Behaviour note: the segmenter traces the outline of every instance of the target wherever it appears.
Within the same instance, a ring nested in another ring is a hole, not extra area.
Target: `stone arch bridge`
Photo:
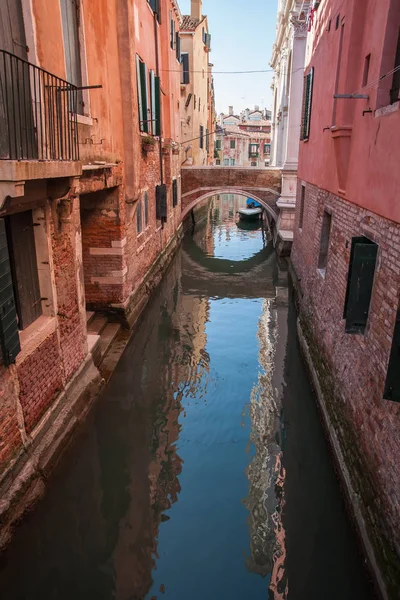
[[[281,170],[277,168],[214,167],[210,166],[203,167],[182,167],[182,221],[186,218],[197,205],[216,194],[235,194],[250,197],[258,202],[266,209],[274,234],[274,242],[279,254],[289,253],[293,236],[294,210],[294,205],[289,207],[279,202],[281,190]]]

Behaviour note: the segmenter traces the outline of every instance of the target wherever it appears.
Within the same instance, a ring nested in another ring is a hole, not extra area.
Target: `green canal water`
[[[21,526],[0,564],[0,599],[5,600],[262,600],[369,600],[374,597],[354,533],[348,520],[296,336],[296,318],[288,283],[286,263],[277,260],[270,240],[262,229],[238,228],[234,214],[243,200],[233,196],[214,197],[194,231],[187,233],[177,256],[145,312],[107,386],[51,478],[44,498]]]

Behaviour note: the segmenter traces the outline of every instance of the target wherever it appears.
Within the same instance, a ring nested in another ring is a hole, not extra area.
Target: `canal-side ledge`
[[[375,525],[375,531],[372,530],[371,525],[365,517],[367,509],[363,502],[362,496],[353,483],[355,474],[351,472],[336,429],[332,421],[328,408],[327,396],[331,393],[324,384],[326,377],[321,375],[310,347],[313,343],[318,353],[318,347],[310,332],[307,336],[307,326],[300,308],[301,286],[291,261],[289,259],[289,274],[293,287],[298,315],[297,322],[297,331],[301,350],[307,366],[316,395],[320,415],[329,442],[337,473],[340,479],[348,508],[362,545],[369,569],[374,579],[376,588],[382,600],[391,600],[392,596],[388,589],[394,589],[396,582],[388,580],[387,573],[385,573],[385,562],[387,558],[384,554],[384,549],[388,548],[388,544]]]
[[[130,332],[122,339],[118,338],[110,349],[110,360],[105,356],[106,365],[104,373],[100,364],[100,373],[94,363],[90,352],[78,371],[59,395],[27,441],[23,450],[12,462],[7,469],[0,477],[0,553],[4,550],[11,540],[15,528],[40,499],[44,493],[47,481],[62,454],[72,439],[79,424],[83,422],[102,388],[105,380],[109,379],[119,359],[133,332],[134,328],[153,293],[161,281],[180,246],[183,228],[182,224],[139,283],[124,306],[116,305],[112,307],[112,312],[128,325]]]
[[[54,402],[35,429],[26,441],[24,449],[12,462],[0,478],[0,551],[2,551],[10,541],[15,527],[40,498],[44,492],[47,479],[70,441],[76,428],[85,418],[101,387],[101,378],[98,370],[95,366],[90,352],[81,366]]]

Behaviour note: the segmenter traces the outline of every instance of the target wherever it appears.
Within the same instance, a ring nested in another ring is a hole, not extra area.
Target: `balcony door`
[[[28,61],[24,24],[21,0],[0,0],[0,49],[9,53],[0,52],[0,158],[21,159],[37,158],[37,151],[36,134],[33,116],[33,110],[29,66],[23,61]]]
[[[79,36],[80,13],[79,0],[61,0],[61,9],[64,45],[66,72],[66,80],[77,87],[82,87],[81,51]],[[84,114],[83,95],[82,90],[78,90],[77,97],[77,106],[72,108],[79,114]]]

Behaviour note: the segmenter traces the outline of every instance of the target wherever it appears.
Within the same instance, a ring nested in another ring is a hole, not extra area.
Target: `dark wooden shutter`
[[[400,402],[400,305],[398,305],[396,321],[392,343],[391,351],[384,392],[384,399],[391,400],[391,401]]]
[[[7,366],[15,361],[16,357],[20,351],[20,345],[17,321],[17,317],[9,257],[6,232],[4,219],[0,219],[0,345],[3,363]]]
[[[12,215],[8,218],[10,239],[11,257],[11,265],[14,277],[14,285],[16,293],[17,312],[19,319],[19,328],[24,329],[36,320],[42,313],[42,309],[34,236],[32,214],[31,210]]]
[[[173,203],[173,207],[176,207],[178,204],[178,182],[175,178],[172,183],[172,191]]]
[[[211,34],[207,34],[206,32],[205,37],[205,43],[206,47],[210,49],[211,47]]]
[[[139,108],[140,126],[140,130],[144,132],[149,132],[149,125],[148,96],[147,68],[144,62],[143,63],[137,55],[137,68],[138,90],[138,102]]]
[[[189,62],[189,54],[184,52],[181,56],[182,70],[182,76],[181,83],[184,84],[188,84],[190,83]]]
[[[378,248],[377,244],[363,237],[357,238],[352,239],[352,245],[349,269],[348,280],[344,312],[344,317],[346,320],[346,333],[363,333],[367,323],[370,304],[372,293],[374,276],[376,264]]]
[[[152,133],[157,136],[161,136],[161,90],[160,77],[155,77],[155,131]]]
[[[207,127],[206,129],[206,149],[208,153],[209,150],[209,131]]]
[[[393,74],[392,87],[390,93],[390,103],[392,104],[398,101],[400,96],[400,70],[398,70]],[[396,52],[394,68],[400,67],[400,28],[398,34],[397,48]]]
[[[204,146],[204,128],[201,124],[200,126],[200,148],[202,149]]]
[[[66,78],[68,82],[78,87],[82,87],[82,74],[80,53],[79,30],[79,4],[78,0],[61,0],[61,9],[64,47],[66,70]],[[77,101],[77,112],[83,115],[83,99],[82,90],[78,90]]]
[[[156,218],[165,221],[167,220],[167,186],[164,184],[156,186]]]
[[[314,68],[311,68],[309,73],[304,79],[303,99],[302,106],[302,112],[301,135],[300,140],[306,140],[309,138],[310,130],[311,115],[312,105],[313,85],[314,81]]]
[[[176,32],[176,57],[179,62],[181,61],[181,39],[179,33],[180,32]]]

